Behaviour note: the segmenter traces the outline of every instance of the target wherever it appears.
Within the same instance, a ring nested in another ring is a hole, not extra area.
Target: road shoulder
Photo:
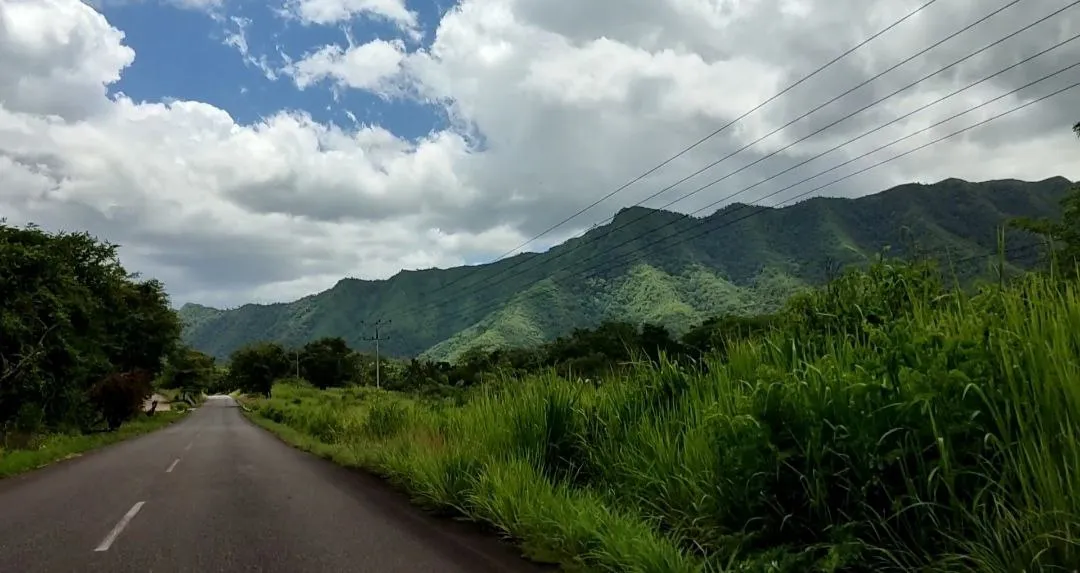
[[[500,539],[494,530],[480,523],[455,516],[438,515],[414,504],[407,494],[379,476],[361,467],[346,463],[336,456],[334,448],[313,439],[289,427],[263,418],[237,400],[244,420],[259,428],[301,454],[307,455],[322,466],[322,471],[355,496],[363,498],[365,504],[377,507],[382,513],[395,517],[396,521],[445,548],[468,555],[470,559],[481,559],[498,571],[527,571],[544,572],[559,570],[555,565],[528,560],[522,554],[521,549],[508,540]]]
[[[142,416],[126,423],[114,432],[74,435],[49,435],[40,447],[33,449],[0,450],[0,484],[11,478],[49,467],[99,451],[121,442],[160,430],[183,419],[188,411],[164,411],[151,416]]]

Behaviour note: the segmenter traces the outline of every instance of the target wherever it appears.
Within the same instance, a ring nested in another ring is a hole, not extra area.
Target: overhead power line
[[[796,195],[778,204],[783,205],[817,192],[843,181],[912,154],[933,145],[962,134],[992,121],[1013,113],[1080,86],[1080,80],[1041,97],[1029,101],[964,128],[955,131],[909,150],[873,164]],[[812,179],[863,158],[902,141],[925,132],[945,122],[986,105],[1003,97],[1003,95],[953,116],[948,119],[908,135],[791,185],[759,199],[758,202]],[[714,228],[708,228],[661,248],[670,248],[735,224],[763,212],[773,210],[774,207],[764,206],[753,212]],[[1077,62],[1033,82],[1026,87],[1080,66],[1080,62]],[[649,248],[655,248],[661,240],[620,255],[620,259]],[[754,206],[750,204],[741,206],[732,212]],[[594,270],[604,265],[598,265],[583,271]],[[1010,95],[1017,90],[1004,95]]]
[[[841,123],[869,109],[1002,43],[1059,14],[1067,9],[1080,5],[1078,0],[1011,33],[986,45],[981,48],[882,97],[766,155],[684,195],[658,208],[664,209],[695,195],[699,192],[725,180],[743,171]],[[922,106],[878,128],[846,142],[841,146],[849,144],[925,109],[1021,65],[1046,53],[1057,49],[1079,38],[1079,34],[1028,57],[993,74]],[[759,142],[809,115],[808,113],[743,147],[739,151]],[[634,206],[639,206],[662,193],[687,180],[686,178],[639,202]],[[627,226],[645,217],[645,215],[627,222],[622,226]],[[798,167],[810,161],[808,160],[793,167]],[[724,198],[729,199],[734,197],[737,193]],[[839,98],[833,98],[829,103]],[[810,160],[817,159],[819,155]],[[819,106],[815,111],[824,106]],[[840,147],[833,148],[830,152]],[[706,168],[719,162],[715,162]]]
[[[878,162],[796,195],[780,203],[782,205],[822,190],[843,181],[967,132],[971,130],[1076,88],[1080,85],[1079,81],[1040,97],[1026,102],[904,152]],[[933,125],[910,134],[795,183],[759,199],[759,202],[836,169],[927,131],[955,118],[975,110],[1035,84],[1080,66],[1079,61],[1014,90],[961,112]],[[704,228],[671,244],[659,247],[662,250],[679,245],[730,226],[766,211],[774,210],[772,207],[762,207],[758,210],[718,226]],[[666,238],[643,245],[636,249],[618,255],[615,260],[624,259],[643,250],[659,248],[657,244],[673,237]],[[477,313],[482,318],[483,314],[506,304],[501,301],[492,301],[492,304],[470,309],[471,313]],[[614,261],[589,267],[558,278],[563,280],[608,266]],[[733,212],[754,206],[750,204],[741,206]],[[610,253],[622,245],[617,245],[606,252]],[[631,265],[637,261],[631,260],[622,264]],[[575,264],[561,269],[555,269],[557,273]]]
[[[803,141],[828,129],[868,109],[877,105],[910,88],[959,64],[1044,21],[1066,9],[1078,5],[1079,0],[1018,30],[986,46],[903,87],[809,134],[798,139],[787,145],[764,156],[753,162],[708,183],[660,207],[664,209],[715,185],[744,170],[784,151]],[[1077,38],[1074,37],[1004,69],[995,74],[966,86],[879,127],[812,157],[752,186],[744,188],[706,206],[708,208],[733,198],[761,184],[832,152],[910,116],[1001,74],[1049,51],[1060,47]],[[620,225],[614,225],[589,238],[585,238],[580,242],[569,248],[563,250],[543,262],[548,263],[568,255],[589,242],[598,240],[647,217],[647,213],[624,222]],[[664,225],[650,230],[647,234],[654,233],[662,229],[678,223],[704,210],[703,208],[670,221]],[[483,288],[494,287],[511,278],[491,283]],[[597,254],[575,264],[580,264],[595,259]],[[788,127],[793,121],[780,128]],[[755,143],[765,138],[759,138]],[[769,134],[776,133],[778,129]]]
[[[841,163],[821,172],[762,197],[758,201],[772,197],[784,191],[859,160],[877,152],[922,134],[971,112],[1001,100],[1014,94],[1079,66],[1079,61],[982,103],[950,116],[931,125]],[[989,78],[984,79],[965,87],[907,114],[837,145],[742,189],[660,226],[645,232],[649,235],[721,204],[745,192],[852,143],[912,115],[918,111],[981,83]],[[721,182],[723,178],[713,181],[697,189],[695,193]],[[1079,34],[1054,47],[1055,48],[1080,38]],[[598,257],[594,255],[573,264],[583,264]],[[613,250],[631,241],[625,241],[611,249]],[[746,207],[741,205],[732,212]]]
[[[742,114],[662,162],[639,175],[580,210],[486,264],[491,264],[500,261],[586,212],[606,200],[619,193],[671,163],[760,109],[823,71],[919,13],[938,0],[929,0],[905,15],[846,51]],[[440,291],[474,274],[467,274],[441,285],[428,294]],[[1014,0],[1010,5],[1021,1]]]
[[[821,132],[898,94],[975,56],[1061,13],[1066,9],[1076,6],[1080,1],[1076,1],[1063,7],[985,46],[901,88],[821,128],[810,134],[800,138],[784,147],[771,153],[752,163],[698,188],[691,192],[661,207],[664,208],[683,200],[725,180],[735,173],[790,148],[800,142]],[[868,131],[788,168],[768,178],[727,196],[707,206],[706,208],[714,206],[721,202],[728,200],[742,193],[799,167],[883,129],[928,108],[1030,61],[1080,38],[1080,33],[1004,68],[988,76],[967,85],[933,101],[923,105],[893,120]],[[581,248],[586,244],[600,239],[647,216],[647,214],[617,225],[613,222],[614,227],[609,227],[591,237],[585,237],[575,244],[556,253],[552,256],[545,258],[544,263],[548,264]],[[947,121],[1003,98],[1016,92],[1048,78],[1047,76],[985,103],[950,117]],[[487,290],[523,274],[533,269],[523,269],[522,271],[496,281],[491,280],[478,288],[482,290]],[[691,217],[704,209],[700,209],[692,213],[686,214],[646,233],[647,235]],[[583,264],[598,257],[605,256],[611,252],[629,241],[624,241],[623,243],[575,263],[571,266]],[[453,297],[445,301],[424,304],[419,308],[436,308],[452,302]],[[883,150],[882,146],[869,153]],[[930,128],[932,128],[945,122],[939,122]],[[633,237],[630,241],[640,239],[640,237]],[[904,139],[904,138],[889,144],[892,145]],[[467,294],[475,294],[474,290]],[[874,77],[881,77],[881,73]],[[1056,73],[1061,73],[1066,70],[1062,70]],[[803,114],[802,118],[809,114]],[[919,133],[927,131],[923,129]],[[848,164],[846,163],[835,168]]]
[[[1035,242],[1013,246],[1002,249],[995,249],[981,254],[948,261],[952,265],[957,265],[977,260],[999,256],[1003,254],[1014,254],[1033,250],[1041,248],[1048,247],[1045,241],[1036,241]]]
[[[1001,12],[1019,3],[1022,0],[1011,0],[1011,1],[926,48],[871,78],[857,85],[845,92],[821,104],[777,129],[687,176],[635,204],[640,205],[650,200],[728,159],[808,116],[890,72],[951,39],[969,30]],[[596,202],[526,242],[525,245],[557,228],[611,196],[655,171],[658,167],[637,178],[623,187],[602,198]],[[800,81],[804,81],[870,41],[908,18],[929,5],[929,3],[924,5],[847,52]],[[494,276],[485,278],[489,280],[533,259],[522,259],[500,270]],[[762,104],[729,123],[725,128],[742,119],[771,100]],[[436,289],[439,290],[464,278],[464,276]],[[705,139],[711,138],[724,129],[722,128]],[[774,99],[785,93],[781,91]],[[794,88],[798,82],[786,89]],[[494,262],[496,262],[506,256],[505,254]],[[679,156],[691,149],[687,148]],[[610,233],[618,229],[610,229]]]

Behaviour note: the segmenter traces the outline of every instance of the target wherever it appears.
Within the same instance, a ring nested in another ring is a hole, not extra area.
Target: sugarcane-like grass
[[[346,464],[368,468],[397,483],[425,507],[474,518],[515,539],[531,557],[562,563],[569,570],[622,571],[972,571],[995,573],[1075,570],[1080,560],[1080,297],[1076,282],[1036,274],[971,295],[946,290],[917,269],[887,267],[850,275],[820,293],[792,303],[790,324],[764,337],[739,343],[703,366],[644,363],[627,376],[589,383],[541,373],[524,380],[503,380],[474,389],[460,407],[361,387],[321,391],[295,384],[278,384],[271,399],[253,401],[255,419],[301,446]]]

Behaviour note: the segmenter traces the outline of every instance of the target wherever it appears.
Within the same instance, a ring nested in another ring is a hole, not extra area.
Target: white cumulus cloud
[[[166,281],[176,300],[222,305],[289,299],[329,287],[342,276],[386,277],[401,269],[451,265],[500,254],[586,205],[740,115],[914,8],[917,0],[873,3],[857,0],[464,0],[442,17],[430,46],[415,49],[395,39],[317,48],[296,56],[283,70],[299,90],[323,85],[419,99],[446,112],[451,126],[416,140],[406,140],[378,125],[323,125],[301,111],[281,111],[255,124],[240,124],[226,111],[199,101],[142,102],[106,93],[137,55],[105,17],[80,0],[7,0],[0,3],[0,208],[11,222],[35,221],[49,228],[86,229],[121,245],[128,266]],[[1073,42],[766,184],[735,194],[753,184],[1054,44],[1080,31],[1080,9],[1071,10],[797,145],[785,146],[1066,4],[1063,0],[1027,0],[648,203],[659,206],[711,180],[729,175],[722,183],[670,208],[688,212],[723,198],[752,202],[785,186],[1078,61],[1080,41]],[[770,132],[996,8],[975,0],[943,0],[540,242],[559,241]],[[858,196],[910,180],[1080,177],[1079,146],[1069,128],[1075,121],[1080,88],[826,190],[831,195]],[[298,0],[287,5],[299,19],[325,25],[360,15],[378,15],[409,29],[418,26],[415,14],[401,1]],[[817,185],[1076,81],[1073,69],[821,179]],[[263,62],[239,34],[231,41],[252,62]],[[784,202],[808,185],[768,198],[768,203]],[[774,151],[776,155],[731,174]]]
[[[285,72],[292,76],[298,88],[304,89],[313,84],[326,79],[331,79],[341,85],[351,88],[378,91],[386,89],[386,81],[398,75],[401,64],[405,56],[405,45],[400,41],[373,40],[367,43],[345,49],[337,45],[328,45],[285,67]]]
[[[286,0],[286,11],[306,23],[323,25],[336,23],[349,20],[357,16],[369,16],[382,18],[396,23],[405,28],[414,28],[417,24],[417,15],[408,9],[404,0]]]

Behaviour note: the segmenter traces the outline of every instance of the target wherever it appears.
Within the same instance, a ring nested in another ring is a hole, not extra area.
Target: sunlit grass
[[[612,571],[836,571],[915,570],[987,572],[1072,571],[1080,561],[1080,295],[1076,286],[1033,275],[1006,289],[991,289],[973,297],[939,292],[898,273],[845,283],[829,304],[858,306],[843,317],[877,313],[888,319],[855,327],[838,319],[809,339],[796,327],[732,348],[723,362],[712,360],[706,373],[664,362],[594,386],[543,374],[478,390],[462,407],[424,403],[399,395],[360,388],[320,391],[295,385],[277,385],[272,399],[255,402],[255,413],[268,425],[294,433],[292,441],[338,461],[369,468],[405,488],[423,505],[473,517],[517,540],[529,555],[578,569]],[[881,297],[879,309],[859,297]]]

